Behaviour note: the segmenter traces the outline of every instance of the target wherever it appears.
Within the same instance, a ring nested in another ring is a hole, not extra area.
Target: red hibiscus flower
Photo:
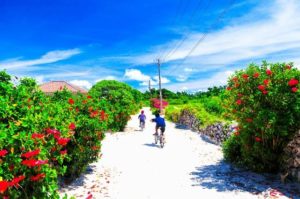
[[[257,72],[253,74],[254,79],[255,78],[258,78],[259,77],[259,73]]]
[[[51,134],[55,137],[54,138],[58,139],[60,136],[60,132],[58,130],[54,129],[52,129],[48,128],[47,130],[46,128],[46,132],[49,134]]]
[[[267,69],[266,72],[266,74],[270,76],[271,74],[272,76],[272,71],[269,69]]]
[[[267,86],[268,85],[270,80],[266,79],[262,82]]]
[[[263,140],[259,137],[255,137],[255,141],[257,142],[261,142]]]
[[[31,181],[38,181],[46,176],[45,175],[44,173],[39,173],[41,174],[38,174],[34,176],[30,177]]]
[[[33,133],[31,137],[33,139],[41,139],[45,136],[43,134],[35,133]]]
[[[296,79],[292,78],[288,83],[288,84],[290,87],[295,86],[300,82]]]
[[[290,65],[286,65],[286,69],[289,70],[291,69],[291,66]]]
[[[9,186],[19,186],[19,182],[25,179],[25,177],[26,176],[22,175],[14,178],[13,179],[9,184]]]
[[[248,80],[249,75],[248,74],[244,74],[241,76],[245,79],[243,80]]]
[[[32,167],[41,165],[49,163],[48,162],[48,160],[39,160],[31,159],[29,160],[23,160],[21,163],[26,166],[28,167]]]
[[[9,182],[5,181],[0,181],[0,193],[4,193],[6,191],[9,186]]]
[[[75,103],[73,99],[71,98],[69,98],[68,103],[72,105]]]
[[[232,80],[235,82],[239,81],[238,80],[237,76],[236,78],[235,76]]]
[[[4,150],[0,150],[0,157],[5,157],[8,152],[7,150],[3,149]]]
[[[89,99],[93,98],[89,95],[86,97]]]
[[[71,130],[74,130],[76,127],[74,123],[71,123],[69,126],[70,131]]]
[[[58,144],[63,146],[66,145],[67,145],[67,143],[71,140],[68,138],[58,138],[57,140]]]
[[[60,151],[60,154],[63,155],[67,154],[67,149]]]
[[[106,116],[105,112],[104,112],[102,109],[101,114],[100,118],[101,116],[101,120],[105,120]]]
[[[79,112],[79,108],[76,108],[76,112]]]
[[[241,105],[242,104],[242,100],[240,99],[239,98],[236,102],[237,105]]]
[[[246,118],[246,121],[250,123],[254,121],[253,120],[252,118]]]
[[[263,90],[262,92],[264,95],[268,94],[268,91],[267,90]]]
[[[293,93],[297,92],[298,88],[297,87],[293,87],[291,90],[293,91],[291,92],[295,92]]]
[[[229,91],[233,89],[230,87],[225,88]]]
[[[264,91],[265,90],[265,86],[263,85],[259,85],[258,88],[260,91]]]
[[[21,155],[21,157],[29,158],[37,155],[40,153],[40,149],[35,150],[31,151],[30,151]]]

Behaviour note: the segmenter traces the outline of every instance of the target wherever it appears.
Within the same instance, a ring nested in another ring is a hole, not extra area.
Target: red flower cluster
[[[253,120],[252,118],[246,118],[246,121],[250,123],[254,121]]]
[[[29,158],[37,155],[40,153],[40,149],[35,150],[31,151],[30,151],[21,155],[21,157]]]
[[[26,178],[24,177],[26,176],[22,175],[14,178],[13,179],[10,183],[9,181],[9,186],[19,186],[19,183]]]
[[[102,110],[100,114],[100,118],[101,120],[105,120],[106,118],[106,116],[105,111]]]
[[[152,100],[151,98],[151,103],[153,107],[159,109],[160,107],[160,99],[153,98]],[[162,100],[162,108],[166,108],[164,107],[168,106],[168,102],[164,100]]]
[[[263,85],[259,85],[258,88],[261,92],[265,95],[269,92],[265,90],[265,86]]]
[[[71,130],[74,130],[76,127],[74,123],[71,123],[69,126],[70,131]]]
[[[263,140],[259,137],[255,137],[255,141],[257,142],[261,142]]]
[[[293,78],[288,82],[288,84],[290,87],[294,87],[290,89],[292,90],[291,91],[295,93],[296,91],[297,93],[298,88],[294,86],[297,86],[299,82],[297,79]]]
[[[60,154],[63,155],[67,154],[67,149],[60,151]]]
[[[291,69],[291,66],[290,65],[286,65],[286,69],[289,70]]]
[[[260,74],[257,72],[253,74],[254,79],[255,78],[258,78]]]
[[[89,95],[86,97],[89,99],[93,98]]]
[[[26,166],[28,167],[32,167],[41,165],[49,163],[48,162],[48,160],[39,160],[31,159],[29,160],[23,160],[21,163]]]
[[[75,103],[73,99],[71,98],[69,98],[68,102],[71,106],[72,105]]]
[[[229,91],[233,89],[230,87],[225,88]]]
[[[31,137],[33,139],[41,139],[45,136],[43,134],[35,133],[33,133]]]
[[[244,74],[241,76],[245,79],[243,80],[248,80],[249,76],[248,74]]]
[[[52,129],[48,128],[47,130],[46,128],[46,132],[49,134],[51,134],[55,137],[54,138],[58,139],[59,138],[61,133],[57,130],[56,129]]]
[[[266,72],[266,74],[270,76],[271,74],[272,76],[272,71],[269,69],[267,69]]]
[[[4,193],[6,191],[9,186],[9,182],[5,181],[0,181],[0,193]]]
[[[46,176],[45,175],[44,173],[39,173],[41,174],[38,174],[35,176],[30,177],[31,181],[38,181]]]
[[[288,84],[290,87],[295,86],[300,82],[296,79],[292,78],[288,83]]]
[[[236,102],[237,105],[241,105],[242,104],[242,100],[240,99],[239,98]]]
[[[58,138],[57,139],[58,144],[63,146],[67,145],[67,143],[71,140],[68,138],[60,138],[62,137]]]
[[[262,82],[267,86],[268,85],[270,80],[268,79],[266,79]]]
[[[0,150],[0,157],[5,157],[8,152],[7,150],[3,149],[4,150]]]
[[[296,92],[298,91],[298,88],[296,87],[294,87],[290,90],[295,93]]]

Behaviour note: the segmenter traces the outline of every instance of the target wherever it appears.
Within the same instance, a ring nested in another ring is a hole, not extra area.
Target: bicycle
[[[141,121],[140,124],[141,131],[143,131],[145,127],[145,121]]]
[[[160,128],[160,133],[156,133],[154,134],[155,140],[155,144],[159,143],[158,142],[159,140],[160,143],[160,147],[163,148],[165,143],[165,137],[164,132],[163,134]]]

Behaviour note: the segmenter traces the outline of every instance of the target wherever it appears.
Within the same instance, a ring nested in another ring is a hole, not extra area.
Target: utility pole
[[[160,66],[161,64],[160,59],[157,59],[158,72],[159,80],[159,87],[160,101],[160,114],[162,114],[162,96],[161,83],[161,79]]]

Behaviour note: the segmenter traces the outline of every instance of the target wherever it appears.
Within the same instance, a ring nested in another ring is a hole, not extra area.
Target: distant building
[[[64,81],[53,81],[46,83],[42,84],[39,86],[41,90],[42,91],[46,94],[51,94],[57,91],[63,90],[65,88],[71,92],[73,93],[77,93],[79,92],[83,94],[87,94],[88,92],[87,90],[74,85],[66,82]]]

